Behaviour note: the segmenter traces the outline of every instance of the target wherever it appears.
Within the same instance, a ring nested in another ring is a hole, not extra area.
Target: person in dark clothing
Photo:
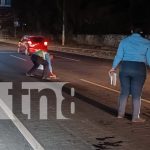
[[[47,53],[42,51],[42,50],[40,50],[38,51],[33,54],[32,53],[31,59],[33,63],[33,67],[26,73],[26,76],[34,76],[34,74],[37,69],[40,65],[43,65],[44,67],[42,78],[43,79],[50,79],[49,74],[50,70],[49,72],[49,66],[48,61],[44,59],[45,55],[44,53]]]

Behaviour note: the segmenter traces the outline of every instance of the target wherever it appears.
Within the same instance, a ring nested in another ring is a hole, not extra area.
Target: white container
[[[44,70],[44,66],[43,65],[39,65],[38,69],[40,70]]]
[[[114,86],[116,86],[117,80],[117,73],[116,72],[112,72],[110,73],[109,74],[110,80],[110,84]]]

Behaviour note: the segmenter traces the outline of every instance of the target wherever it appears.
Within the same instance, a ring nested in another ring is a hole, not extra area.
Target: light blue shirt
[[[49,53],[46,53],[45,56],[46,61],[47,60],[50,72],[52,72],[52,66],[50,57]]]
[[[133,34],[122,40],[119,45],[116,56],[115,56],[112,67],[115,68],[116,68],[121,61],[130,61],[143,62],[148,65],[150,66],[150,41],[147,39],[143,38],[140,34],[134,33]]]

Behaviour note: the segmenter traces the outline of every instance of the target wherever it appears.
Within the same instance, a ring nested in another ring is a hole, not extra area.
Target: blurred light
[[[30,41],[27,42],[29,43],[27,44],[32,45],[32,42]]]
[[[48,42],[46,40],[44,43],[44,46],[47,46],[48,44]]]

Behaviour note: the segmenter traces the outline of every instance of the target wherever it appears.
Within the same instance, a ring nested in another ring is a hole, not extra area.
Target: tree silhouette
[[[65,18],[66,32],[68,35],[77,34],[94,34],[117,33],[122,33],[122,32],[126,33],[130,26],[136,24],[141,24],[148,30],[150,25],[149,15],[150,17],[149,0],[73,0],[31,0],[22,1],[18,0],[13,0],[13,8],[15,16],[22,22],[26,22],[30,31],[36,32],[40,32],[56,34],[60,34],[62,31],[62,25],[63,5],[63,1],[65,1]]]

